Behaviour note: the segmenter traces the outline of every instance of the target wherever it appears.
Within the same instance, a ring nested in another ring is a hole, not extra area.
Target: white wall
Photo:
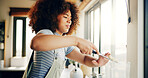
[[[80,19],[79,17],[80,25],[78,27],[75,35],[81,38],[84,38],[84,21],[83,17],[84,19],[84,14],[83,13],[85,12],[81,12],[79,15]]]
[[[144,78],[144,0],[138,0],[138,78]]]
[[[28,0],[0,0],[0,20],[1,22],[6,20],[7,24],[6,25],[6,31],[7,35],[6,42],[6,54],[5,52],[6,56],[5,59],[6,61],[5,66],[8,67],[6,66],[10,66],[10,59],[12,56],[12,49],[13,45],[12,47],[13,35],[13,28],[12,23],[13,17],[10,17],[9,14],[10,9],[8,8],[13,7],[17,7],[28,8],[32,6],[32,4],[36,1]]]
[[[138,57],[137,59],[138,55],[138,19],[137,21],[138,17],[138,4],[137,0],[130,0],[130,5],[131,19],[131,23],[127,25],[127,61],[131,62],[130,74],[130,78],[138,78],[137,74],[138,76],[138,67],[137,69],[138,65]]]

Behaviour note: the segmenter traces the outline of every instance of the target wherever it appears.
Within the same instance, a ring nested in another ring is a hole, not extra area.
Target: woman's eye
[[[66,18],[68,17],[64,16],[62,17]]]

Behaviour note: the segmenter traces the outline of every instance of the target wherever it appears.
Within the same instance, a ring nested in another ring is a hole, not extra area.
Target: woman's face
[[[69,30],[70,26],[72,22],[71,19],[71,13],[69,9],[68,11],[64,13],[57,16],[58,22],[58,29],[56,29],[56,32],[61,35],[64,33],[67,33]]]

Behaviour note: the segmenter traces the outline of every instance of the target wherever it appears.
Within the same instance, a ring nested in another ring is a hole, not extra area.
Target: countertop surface
[[[0,68],[0,71],[25,71],[26,68],[24,67],[3,67],[5,68]]]

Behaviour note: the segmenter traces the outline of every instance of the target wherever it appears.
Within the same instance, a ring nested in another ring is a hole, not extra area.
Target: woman
[[[33,64],[32,64],[30,72],[28,74],[28,78],[60,78],[61,73],[64,67],[65,56],[70,59],[74,60],[82,64],[84,64],[91,67],[97,67],[105,65],[108,61],[108,60],[102,57],[99,58],[99,60],[88,55],[92,53],[92,50],[94,50],[99,54],[98,50],[97,49],[94,45],[93,43],[84,39],[73,36],[68,36],[70,35],[74,32],[75,32],[79,22],[78,13],[78,11],[75,5],[69,2],[67,2],[63,0],[38,0],[34,6],[31,9],[29,13],[30,21],[30,25],[37,35],[33,38],[31,44],[31,48],[36,51],[34,55],[34,57]],[[74,48],[74,46],[79,48],[80,50],[80,52]],[[109,56],[111,54],[107,53],[106,52],[105,56]]]

